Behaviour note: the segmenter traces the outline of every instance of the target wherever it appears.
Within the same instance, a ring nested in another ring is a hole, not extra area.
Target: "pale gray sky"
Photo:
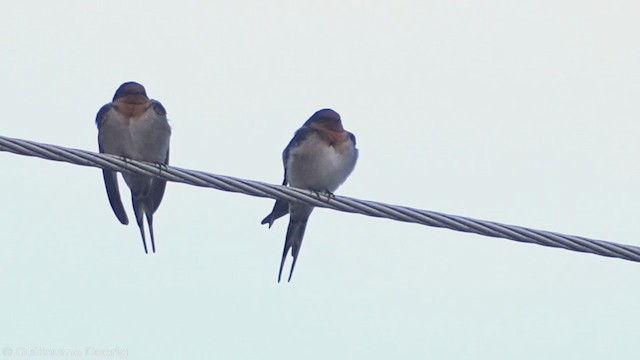
[[[640,64],[638,1],[441,1],[407,2],[321,1],[305,2],[85,1],[7,1],[0,13],[0,92],[4,111],[0,134],[96,151],[95,114],[123,81],[136,80],[167,108],[173,129],[172,165],[276,183],[282,180],[281,152],[296,129],[317,109],[330,106],[342,115],[345,127],[357,135],[360,161],[339,194],[636,245],[640,245],[638,183]],[[0,352],[10,349],[17,358],[24,349],[118,349],[135,359],[216,358],[258,359],[407,358],[489,359],[504,358],[637,359],[640,316],[638,308],[640,267],[637,263],[319,209],[312,214],[292,283],[275,282],[287,223],[286,217],[269,229],[258,224],[273,206],[269,200],[170,183],[163,203],[155,217],[157,254],[145,256],[136,225],[121,226],[110,209],[99,170],[0,153],[3,214],[0,224]],[[125,204],[131,218],[127,190]]]

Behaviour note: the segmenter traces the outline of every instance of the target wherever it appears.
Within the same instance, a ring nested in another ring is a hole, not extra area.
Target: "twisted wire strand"
[[[511,225],[401,206],[340,196],[330,197],[303,190],[255,181],[139,161],[98,153],[0,136],[0,150],[21,155],[32,156],[55,161],[61,161],[83,166],[96,167],[116,171],[152,176],[169,181],[216,189],[224,191],[241,193],[253,196],[286,200],[290,202],[299,202],[340,211],[413,223],[523,242],[640,262],[640,247],[633,246]]]

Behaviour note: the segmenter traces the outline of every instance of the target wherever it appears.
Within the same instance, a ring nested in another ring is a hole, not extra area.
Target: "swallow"
[[[354,169],[358,156],[355,136],[343,128],[340,115],[332,109],[323,109],[314,113],[295,133],[292,139],[283,151],[282,157],[284,168],[284,179],[282,185],[308,190],[318,193],[325,193],[330,198],[335,190],[344,182]],[[288,280],[290,281],[296,264],[307,223],[314,206],[277,200],[271,212],[260,222],[271,227],[275,220],[287,214],[290,215],[278,276],[279,283],[286,258],[290,250],[293,258]]]
[[[96,116],[96,123],[98,130],[98,138],[99,152],[119,156],[130,159],[166,165],[169,160],[169,148],[171,131],[166,114],[166,110],[161,103],[148,97],[144,88],[141,84],[134,82],[125,82],[116,91],[112,102],[101,107]],[[153,228],[153,215],[160,205],[165,191],[166,181],[147,176],[128,174],[123,174],[124,179],[131,192],[133,208],[142,239],[145,253],[148,253],[143,219],[146,217],[151,239],[152,250],[155,254],[155,244]],[[127,225],[129,221],[121,200],[117,178],[117,172],[107,170],[103,170],[103,176],[107,194],[112,209],[117,218],[123,225]]]

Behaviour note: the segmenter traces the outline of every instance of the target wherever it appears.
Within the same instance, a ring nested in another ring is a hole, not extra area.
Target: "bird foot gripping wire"
[[[327,204],[330,200],[335,200],[336,198],[335,194],[334,193],[329,191],[330,190],[309,190],[320,200],[322,200],[322,196],[326,196],[326,200]]]

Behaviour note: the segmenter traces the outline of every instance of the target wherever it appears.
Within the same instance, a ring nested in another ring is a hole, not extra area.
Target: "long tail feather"
[[[153,226],[153,212],[149,211],[146,211],[145,214],[146,216],[149,229],[151,241],[152,251],[154,253],[156,252],[154,235]]]
[[[295,267],[303,239],[309,217],[314,207],[311,207],[299,204],[295,204],[291,207],[290,220],[285,239],[285,243],[282,257],[278,279],[278,282],[280,282],[282,272],[285,259],[290,249],[293,260],[288,278],[288,282],[290,281]]]
[[[145,206],[144,202],[141,197],[132,196],[132,203],[136,219],[137,224],[139,228],[144,248],[145,254],[148,254],[148,251],[146,242],[146,238],[144,228],[144,223],[143,219],[145,211]]]

